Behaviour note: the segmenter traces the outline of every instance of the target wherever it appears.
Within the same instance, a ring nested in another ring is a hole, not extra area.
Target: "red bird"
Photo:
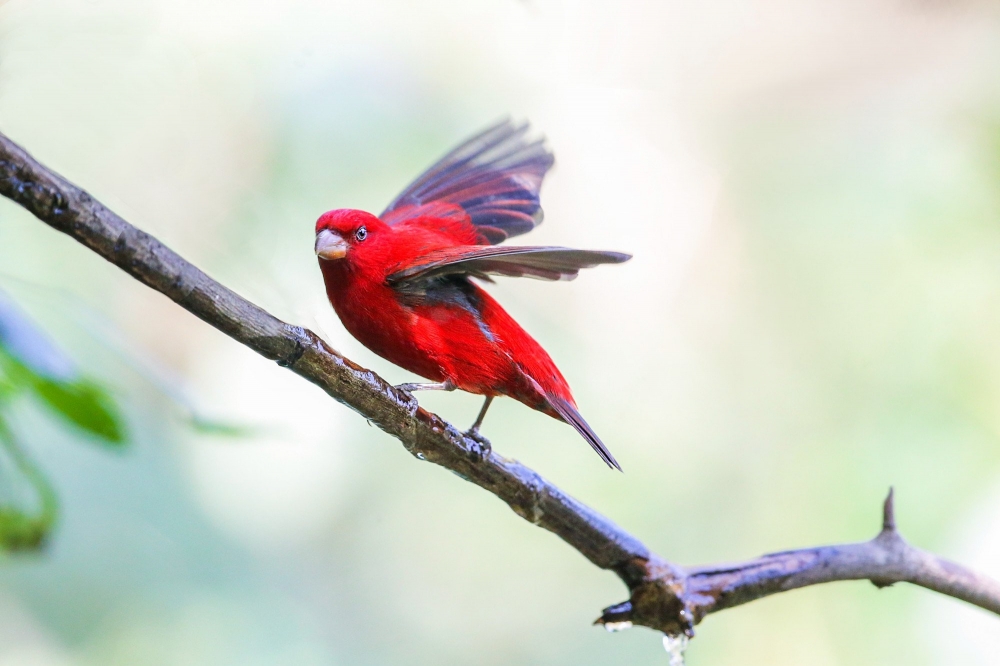
[[[402,390],[462,390],[486,396],[484,406],[467,434],[482,441],[478,431],[493,398],[503,394],[575,427],[608,465],[622,469],[580,414],[565,379],[544,349],[486,292],[469,278],[491,282],[491,275],[538,278],[547,280],[574,279],[581,268],[627,261],[631,255],[613,252],[577,250],[563,247],[497,247],[507,238],[528,232],[542,221],[539,188],[554,159],[541,140],[526,141],[527,126],[504,121],[460,144],[408,186],[378,217],[364,211],[343,209],[326,212],[317,220],[315,247],[329,300],[348,331],[374,353],[435,383],[400,385]]]

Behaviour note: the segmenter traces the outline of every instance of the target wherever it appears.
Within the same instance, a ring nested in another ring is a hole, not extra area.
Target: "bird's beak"
[[[320,259],[329,260],[334,260],[343,258],[347,252],[347,245],[343,238],[329,230],[322,230],[317,234],[315,244],[315,253]]]

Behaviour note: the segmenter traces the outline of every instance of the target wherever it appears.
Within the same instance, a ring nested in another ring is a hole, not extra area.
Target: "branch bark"
[[[603,516],[569,496],[524,465],[487,450],[436,415],[421,408],[411,394],[399,391],[375,374],[343,357],[310,330],[281,321],[217,282],[150,235],[134,227],[85,192],[39,163],[6,136],[0,134],[0,192],[53,228],[72,237],[136,279],[163,294],[210,325],[271,360],[305,378],[394,437],[415,457],[438,464],[499,497],[524,519],[556,534],[597,566],[615,572],[630,589],[630,601],[605,609],[597,623],[646,626],[672,635],[693,634],[693,627],[709,614],[779,592],[830,581],[868,579],[880,587],[906,581],[955,597],[1000,615],[1000,583],[908,545],[896,531],[891,496],[886,500],[883,531],[869,542],[782,552],[735,565],[683,568],[655,555],[640,541]]]

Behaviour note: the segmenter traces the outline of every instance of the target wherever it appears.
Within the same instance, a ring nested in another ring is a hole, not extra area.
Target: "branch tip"
[[[882,528],[883,532],[896,532],[896,524],[894,506],[894,488],[890,487],[888,494],[883,505],[883,523]]]

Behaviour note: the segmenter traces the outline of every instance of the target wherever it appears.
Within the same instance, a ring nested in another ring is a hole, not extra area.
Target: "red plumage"
[[[510,317],[496,301],[470,278],[489,281],[491,275],[528,276],[543,279],[572,279],[581,268],[627,260],[630,255],[555,247],[493,247],[510,236],[527,232],[542,220],[538,191],[553,160],[541,141],[525,142],[526,127],[504,121],[460,145],[418,178],[378,217],[362,211],[344,209],[327,212],[316,221],[316,248],[329,300],[348,331],[376,354],[441,386],[405,385],[410,388],[457,388],[488,397],[471,434],[475,435],[491,399],[504,394],[575,427],[610,466],[621,468],[578,411],[567,382],[544,349]]]

